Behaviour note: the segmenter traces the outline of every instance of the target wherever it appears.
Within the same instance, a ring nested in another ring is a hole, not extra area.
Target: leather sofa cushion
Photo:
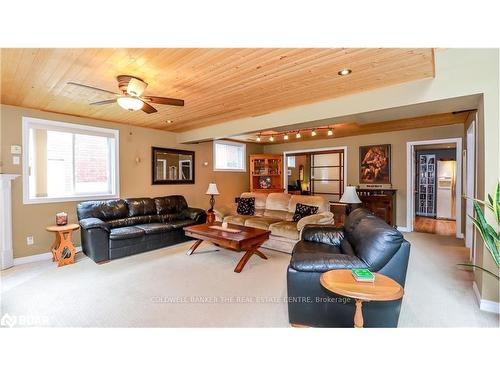
[[[171,222],[179,219],[180,218],[180,214],[179,213],[175,213],[173,214],[167,214],[159,215],[160,221],[163,223],[171,223]]]
[[[196,221],[191,219],[183,219],[179,220],[176,220],[169,223],[174,229],[179,229],[183,228],[187,226],[196,224]]]
[[[290,264],[291,267],[298,271],[309,272],[324,272],[335,269],[365,268],[367,266],[365,263],[355,256],[351,255],[342,254],[339,247],[321,243],[301,241],[295,245]]]
[[[272,235],[282,237],[288,238],[294,240],[299,240],[299,232],[297,229],[297,222],[289,221],[281,221],[276,223],[271,224],[268,229],[270,230]]]
[[[159,215],[148,215],[144,216],[127,217],[122,219],[111,220],[106,223],[110,228],[116,228],[150,223],[161,222],[161,219]]]
[[[111,200],[91,201],[82,202],[77,205],[77,210],[78,220],[89,218],[97,218],[106,221],[124,218],[128,216],[128,208],[124,200],[120,199],[115,199]]]
[[[174,230],[173,226],[169,224],[159,223],[151,223],[147,224],[141,224],[134,226],[144,231],[147,235],[152,234],[163,233],[168,232]]]
[[[129,217],[140,216],[150,215],[154,215],[157,213],[154,199],[148,198],[130,198],[125,200],[128,206]]]
[[[247,219],[244,224],[245,226],[250,227],[267,230],[270,225],[279,221],[280,221],[280,219],[267,217],[252,217],[248,219]]]
[[[122,240],[140,237],[145,235],[145,231],[137,227],[133,226],[127,226],[129,227],[124,227],[111,229],[110,234],[110,240]]]
[[[250,218],[252,218],[252,216],[242,215],[231,215],[226,217],[225,217],[223,221],[229,223],[229,224],[244,225],[246,220]]]
[[[157,211],[157,213],[161,215],[166,214],[179,213],[183,210],[188,207],[187,203],[185,199],[182,195],[173,195],[169,196],[161,197],[154,198],[155,203]]]
[[[394,255],[400,247],[404,239],[401,233],[397,230],[390,226],[384,221],[365,210],[366,209],[358,208],[352,212],[346,219],[344,230],[345,236],[359,258],[365,262],[371,270],[376,272],[382,268]]]

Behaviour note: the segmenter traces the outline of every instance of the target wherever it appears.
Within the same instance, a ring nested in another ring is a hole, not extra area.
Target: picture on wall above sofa
[[[383,145],[360,146],[360,155],[359,159],[360,163],[360,169],[359,184],[391,184],[391,144],[385,144]]]

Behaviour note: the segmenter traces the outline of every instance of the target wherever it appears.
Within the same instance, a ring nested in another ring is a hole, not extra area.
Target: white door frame
[[[465,195],[470,198],[475,197],[476,195],[476,133],[477,112],[466,132],[467,141],[466,162],[465,191]],[[468,215],[474,216],[473,204],[471,200],[467,199],[466,201],[465,232],[465,242],[470,251],[470,261],[476,265],[475,237],[476,232],[473,224]]]
[[[464,238],[464,235],[461,230],[462,200],[462,138],[449,138],[447,139],[439,139],[407,142],[407,187],[406,191],[407,199],[407,208],[406,229],[409,233],[413,231],[413,224],[415,215],[414,206],[414,201],[415,197],[414,193],[415,179],[415,146],[421,145],[455,143],[456,147],[456,161],[457,165],[456,182],[456,194],[455,198],[456,204],[456,238]]]
[[[283,151],[283,161],[284,171],[283,169],[284,186],[285,192],[288,192],[288,175],[287,156],[299,153],[316,152],[321,151],[325,151],[344,150],[344,169],[343,174],[344,188],[344,192],[347,186],[347,146],[335,146],[337,147],[332,147],[312,149],[300,149],[292,151]]]

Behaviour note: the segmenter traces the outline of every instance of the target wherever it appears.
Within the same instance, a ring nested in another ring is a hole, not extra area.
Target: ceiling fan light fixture
[[[117,99],[117,103],[123,108],[130,111],[135,111],[139,110],[143,107],[144,103],[139,99],[134,97],[130,97],[124,96],[125,97],[120,97]]]
[[[347,68],[345,68],[341,70],[338,73],[338,75],[342,76],[346,76],[352,73],[352,70]]]

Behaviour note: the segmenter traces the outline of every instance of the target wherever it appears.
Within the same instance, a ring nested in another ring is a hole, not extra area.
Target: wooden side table
[[[53,261],[58,261],[58,267],[74,263],[75,258],[76,250],[72,241],[72,235],[73,231],[78,230],[80,225],[76,224],[68,224],[63,226],[48,226],[46,229],[47,231],[55,233],[55,239],[51,247],[51,249],[53,256]]]
[[[385,275],[374,273],[375,277],[374,282],[357,282],[352,275],[350,268],[349,270],[333,270],[323,273],[320,278],[321,285],[331,292],[347,297],[354,298],[356,308],[354,318],[354,328],[363,328],[362,303],[370,301],[390,301],[402,298],[404,291],[400,284]]]

